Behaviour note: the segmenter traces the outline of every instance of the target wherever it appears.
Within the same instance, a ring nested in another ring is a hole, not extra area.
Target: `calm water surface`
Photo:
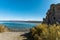
[[[33,23],[21,22],[0,22],[0,24],[4,25],[10,29],[17,30],[27,30],[31,28],[36,26],[37,24],[41,24],[39,23]]]

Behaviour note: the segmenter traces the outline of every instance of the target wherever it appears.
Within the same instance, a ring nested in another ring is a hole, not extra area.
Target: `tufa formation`
[[[58,4],[53,4],[51,5],[49,10],[48,10],[46,14],[46,18],[43,18],[43,23],[52,24],[60,23],[60,3]]]

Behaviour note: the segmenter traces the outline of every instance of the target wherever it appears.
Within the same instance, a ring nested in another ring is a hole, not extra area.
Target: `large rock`
[[[43,19],[43,23],[51,24],[56,23],[60,23],[60,4],[53,4],[49,7],[51,8],[47,11],[46,16],[47,17]]]

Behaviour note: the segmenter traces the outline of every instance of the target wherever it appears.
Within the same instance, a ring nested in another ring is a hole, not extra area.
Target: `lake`
[[[32,28],[33,27],[34,27],[38,24],[40,23],[34,23],[22,22],[0,22],[0,24],[4,25],[8,28],[12,30],[19,31],[26,31]]]

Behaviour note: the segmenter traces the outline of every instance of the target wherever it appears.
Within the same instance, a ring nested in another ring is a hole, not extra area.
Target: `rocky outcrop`
[[[60,4],[53,4],[49,7],[51,8],[47,11],[46,16],[46,18],[43,18],[43,23],[51,24],[56,23],[60,23]]]

